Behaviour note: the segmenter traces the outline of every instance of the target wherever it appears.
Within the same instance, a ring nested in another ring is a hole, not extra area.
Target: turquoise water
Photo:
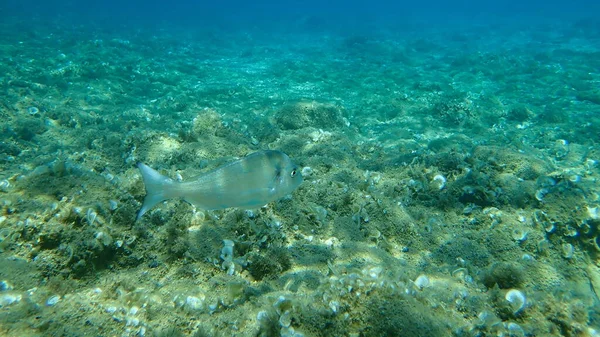
[[[281,3],[237,6],[186,4],[179,8],[133,2],[117,11],[110,2],[91,8],[59,3],[5,3],[0,37],[0,336],[600,336],[600,231],[600,23],[586,16],[597,4],[548,2],[542,9],[506,1],[475,8],[465,4],[441,4],[428,16],[427,6],[399,7],[381,3],[348,5],[345,9]],[[163,202],[135,221],[146,191],[135,163],[144,162],[174,180],[187,181],[251,153],[269,149],[284,151],[298,166],[305,181],[292,194],[258,209],[203,210],[176,199]]]

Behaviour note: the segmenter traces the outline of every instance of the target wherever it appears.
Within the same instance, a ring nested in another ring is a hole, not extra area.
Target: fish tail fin
[[[141,209],[137,212],[136,221],[140,219],[146,212],[162,201],[172,198],[169,193],[176,182],[169,178],[160,174],[160,173],[148,166],[140,162],[137,166],[142,176],[146,192],[146,194]]]

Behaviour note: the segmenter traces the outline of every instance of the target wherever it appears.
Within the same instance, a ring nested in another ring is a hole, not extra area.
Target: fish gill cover
[[[600,12],[596,2],[528,1],[394,3],[378,2],[184,2],[133,1],[129,2],[2,1],[0,14],[0,336],[23,336],[599,336],[600,277],[600,149],[600,25],[594,13]],[[187,181],[246,155],[268,149],[282,151],[297,165],[305,182],[291,194],[258,208],[206,211],[174,199],[160,204],[135,221],[146,191],[136,164],[142,161],[173,180]]]

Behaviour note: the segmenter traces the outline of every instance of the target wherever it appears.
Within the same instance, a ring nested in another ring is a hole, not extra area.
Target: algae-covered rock
[[[586,91],[581,91],[577,93],[576,98],[581,101],[588,101],[592,103],[599,104],[600,106],[600,90],[590,90]]]
[[[486,247],[482,245],[475,239],[461,237],[449,241],[441,245],[433,253],[431,256],[443,263],[452,264],[456,262],[458,258],[464,259],[469,263],[475,266],[480,267],[486,266],[489,263],[491,256]]]
[[[497,285],[501,289],[518,288],[522,286],[525,281],[525,274],[523,269],[519,264],[504,262],[491,265],[482,275],[482,282],[486,287],[491,288]]]
[[[332,104],[322,103],[311,101],[302,101],[285,105],[273,115],[274,124],[285,130],[291,130],[304,128],[310,126],[323,129],[331,129],[338,128],[345,125],[343,110],[339,107]]]
[[[265,278],[273,278],[291,268],[291,260],[289,252],[284,247],[271,247],[261,254],[255,253],[249,255],[248,259],[250,263],[247,269],[255,280],[259,281]]]
[[[198,137],[210,135],[212,136],[217,135],[221,132],[224,127],[220,114],[213,109],[205,109],[196,116],[193,121],[192,132]]]
[[[534,114],[530,109],[523,105],[518,105],[510,109],[507,113],[507,119],[511,121],[522,122],[527,120],[531,118]]]
[[[370,302],[366,314],[367,323],[363,332],[363,336],[402,336],[406,337],[415,336],[428,336],[432,337],[441,336],[448,336],[450,333],[443,328],[445,321],[442,317],[436,317],[430,307],[426,306],[412,298],[404,298],[396,294],[384,295],[386,296],[376,297]]]

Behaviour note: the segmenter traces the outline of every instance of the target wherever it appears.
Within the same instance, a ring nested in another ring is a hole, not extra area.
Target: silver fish
[[[146,195],[142,206],[137,215],[136,221],[157,204],[165,200],[179,198],[204,210],[215,210],[233,207],[248,208],[256,208],[283,197],[291,193],[301,184],[303,180],[300,170],[284,152],[271,150],[266,150],[250,154],[245,157],[219,167],[187,182],[179,182],[162,175],[155,170],[142,163],[137,164],[142,176],[146,191]]]

